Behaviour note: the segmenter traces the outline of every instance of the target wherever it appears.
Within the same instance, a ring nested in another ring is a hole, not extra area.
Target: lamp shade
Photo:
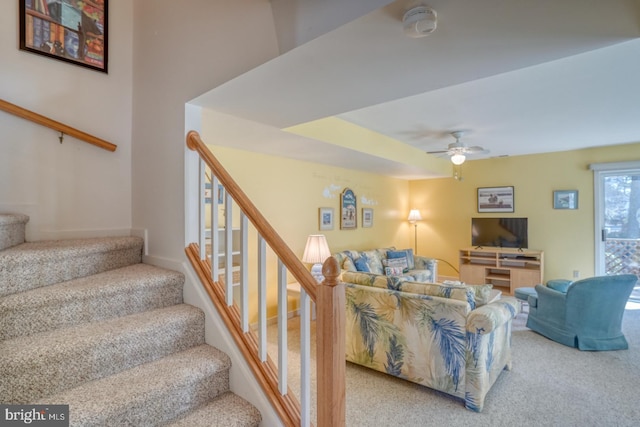
[[[309,235],[307,241],[305,249],[303,254],[302,261],[306,263],[315,264],[320,263],[324,263],[325,260],[331,256],[331,255],[325,235]]]
[[[409,214],[408,221],[412,223],[422,220],[421,214],[420,214],[419,210],[415,209],[412,209]]]

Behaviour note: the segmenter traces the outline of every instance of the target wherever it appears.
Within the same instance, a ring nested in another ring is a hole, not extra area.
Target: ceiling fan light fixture
[[[454,165],[459,165],[463,164],[466,159],[466,157],[465,155],[460,153],[456,153],[450,157],[451,161]]]

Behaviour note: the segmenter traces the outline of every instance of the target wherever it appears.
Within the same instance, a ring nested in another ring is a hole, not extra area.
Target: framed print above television
[[[102,72],[107,73],[108,11],[108,0],[19,0],[19,46],[21,50],[49,57]]]
[[[514,212],[514,186],[506,186],[504,187],[482,187],[477,189],[477,209],[479,213],[488,212]]]

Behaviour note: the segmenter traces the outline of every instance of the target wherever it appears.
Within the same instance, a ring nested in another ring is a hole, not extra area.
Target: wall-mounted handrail
[[[0,109],[9,113],[57,131],[109,151],[114,152],[118,146],[109,142],[54,120],[1,99],[0,100]]]

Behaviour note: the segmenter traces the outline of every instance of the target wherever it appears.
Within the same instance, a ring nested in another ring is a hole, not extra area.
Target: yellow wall
[[[256,206],[294,252],[301,258],[308,234],[325,234],[332,253],[347,249],[366,249],[391,245],[398,247],[406,247],[412,242],[406,217],[408,213],[409,181],[362,172],[217,146],[210,146],[211,150]],[[354,230],[339,230],[340,194],[346,187],[351,188],[358,199],[358,227]],[[268,307],[275,307],[277,292],[277,266],[275,257],[268,256]],[[335,214],[333,231],[319,231],[319,207],[333,207]],[[372,208],[374,213],[373,228],[361,228],[361,213],[363,207]],[[249,239],[250,256],[249,264],[253,267],[252,253],[255,249],[255,234],[250,232]],[[253,291],[250,300],[250,313],[257,313],[257,298]],[[250,275],[250,283],[255,283],[254,270]],[[274,316],[275,312],[270,309],[269,316]],[[251,323],[257,319],[252,314]]]
[[[443,178],[411,181],[218,146],[211,146],[212,151],[294,252],[301,257],[308,234],[326,234],[332,253],[347,249],[363,249],[387,246],[414,247],[414,229],[406,220],[409,209],[420,209],[423,219],[418,225],[418,254],[441,259],[439,271],[442,276],[458,276],[446,262],[458,267],[458,250],[470,245],[470,223],[473,216],[498,216],[527,217],[529,221],[529,248],[545,251],[544,280],[555,278],[571,278],[574,270],[578,270],[581,278],[594,275],[594,241],[593,174],[587,167],[592,163],[640,160],[640,143],[612,147],[472,161],[465,162],[462,169],[462,180]],[[515,186],[515,212],[507,214],[477,214],[477,187]],[[374,227],[362,229],[360,217],[357,230],[339,230],[340,194],[346,187],[352,188],[358,198],[358,216],[365,206],[374,210]],[[552,206],[552,190],[575,190],[579,190],[579,210],[555,210]],[[318,231],[318,210],[321,206],[335,209],[335,226],[333,231]],[[276,307],[276,258],[270,253],[268,268],[269,292],[268,307]],[[253,291],[250,300],[250,313],[257,313],[256,295]],[[250,250],[255,251],[255,233],[250,233]],[[249,283],[255,283],[255,272],[251,272]],[[271,309],[268,316],[275,316]]]
[[[470,222],[473,216],[493,217],[497,216],[529,218],[529,248],[545,251],[544,281],[554,278],[572,278],[573,270],[579,270],[581,278],[594,275],[594,241],[593,172],[588,169],[588,164],[640,160],[640,144],[629,144],[605,148],[597,148],[563,152],[472,161],[463,164],[461,181],[448,178],[413,181],[409,183],[411,207],[420,209],[424,220],[418,225],[418,252],[424,255],[440,258],[458,266],[458,250],[471,244]],[[477,187],[514,186],[515,196],[515,213],[503,214],[477,213]],[[579,190],[579,210],[555,210],[552,206],[552,190]],[[446,275],[457,274],[442,261],[439,266],[440,273]]]

